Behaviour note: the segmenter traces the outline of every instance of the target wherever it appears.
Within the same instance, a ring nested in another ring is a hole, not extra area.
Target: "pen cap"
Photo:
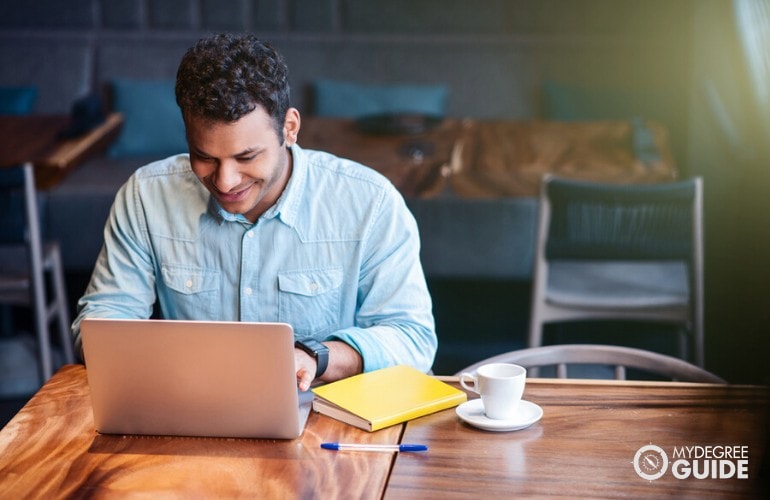
[[[399,446],[400,451],[416,452],[417,451],[427,451],[428,449],[429,448],[425,445],[415,444],[403,444]]]

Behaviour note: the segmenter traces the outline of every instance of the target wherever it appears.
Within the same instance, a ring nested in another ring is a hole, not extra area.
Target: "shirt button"
[[[310,287],[311,291],[316,291],[318,288],[318,284],[316,282],[312,282],[311,284],[310,282]]]
[[[244,293],[247,295],[251,295],[253,291],[252,288],[248,287],[247,286],[244,290]]]
[[[252,238],[254,237],[254,231],[252,230],[250,230],[246,233],[247,237]]]
[[[192,280],[189,280],[189,279],[185,282],[185,285],[188,289],[192,288],[193,284]]]

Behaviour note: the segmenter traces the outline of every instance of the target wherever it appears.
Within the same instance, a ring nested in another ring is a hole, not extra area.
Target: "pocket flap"
[[[192,294],[219,289],[220,273],[195,267],[181,266],[162,265],[161,270],[164,283],[171,289],[184,294]]]
[[[280,291],[307,296],[314,296],[323,294],[340,286],[342,282],[342,273],[341,269],[334,269],[330,270],[300,271],[279,273],[278,278],[278,284]]]

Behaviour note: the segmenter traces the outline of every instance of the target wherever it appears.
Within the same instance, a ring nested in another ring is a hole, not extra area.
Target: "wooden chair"
[[[74,358],[64,277],[58,244],[42,242],[33,168],[30,163],[20,167],[0,169],[0,205],[2,209],[2,219],[0,223],[0,305],[30,307],[33,311],[38,346],[39,368],[43,383],[53,374],[52,343],[49,328],[52,319],[58,319],[58,333],[65,363],[74,363]]]
[[[473,372],[483,364],[500,362],[518,364],[530,370],[548,366],[556,366],[556,378],[567,378],[569,365],[605,365],[614,367],[615,380],[626,380],[626,368],[633,368],[674,380],[686,382],[713,383],[725,384],[725,380],[699,367],[678,358],[645,350],[627,347],[603,345],[563,344],[521,349],[494,356],[471,365],[457,372],[458,377],[462,372]]]
[[[623,320],[660,322],[679,325],[679,356],[702,367],[704,363],[703,290],[702,182],[700,178],[670,183],[622,185],[566,180],[549,175],[544,178],[541,189],[534,267],[530,326],[528,347],[543,346],[543,326],[555,322],[595,320]]]

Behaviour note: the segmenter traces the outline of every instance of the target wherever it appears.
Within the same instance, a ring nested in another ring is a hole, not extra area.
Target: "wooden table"
[[[375,169],[390,179],[405,197],[427,196],[438,193],[443,187],[450,172],[453,150],[461,130],[460,121],[448,118],[433,128],[417,134],[375,134],[362,131],[352,119],[307,117],[302,119],[298,144],[304,148],[322,150],[341,157],[353,160]]]
[[[34,163],[36,184],[39,189],[48,189],[56,185],[69,171],[87,158],[104,150],[117,135],[123,123],[123,116],[119,113],[111,113],[103,123],[83,135],[63,140],[60,136],[71,120],[65,115],[0,116],[0,167],[16,166],[29,162]]]
[[[385,487],[393,456],[389,453],[340,453],[320,449],[320,443],[326,441],[388,443],[397,443],[402,428],[398,426],[371,434],[314,413],[310,417],[301,439],[287,441],[236,439],[107,436],[95,433],[86,374],[83,365],[67,365],[57,372],[0,433],[0,496],[7,498],[72,498],[130,495],[149,498],[173,496],[183,498],[312,498],[322,491],[325,498],[380,498]]]
[[[538,196],[542,176],[552,174],[571,179],[622,184],[656,183],[676,180],[677,174],[665,128],[654,122],[647,122],[641,131],[634,128],[630,121],[588,121],[584,122],[533,120],[465,120],[458,144],[460,151],[459,162],[453,169],[449,181],[452,192],[463,197],[490,198],[509,196]],[[644,139],[651,143],[649,151],[634,145],[634,134],[648,135]]]
[[[409,422],[402,441],[430,444],[430,452],[424,456],[399,455],[389,481],[385,498],[487,498],[550,497],[579,498],[618,497],[645,498],[657,496],[704,498],[734,497],[747,498],[756,493],[760,465],[766,460],[768,392],[763,388],[695,384],[529,379],[524,398],[540,405],[545,410],[542,420],[528,429],[509,433],[497,433],[478,430],[465,424],[449,411]],[[749,479],[677,479],[671,475],[674,446],[746,445],[749,453]],[[659,479],[648,481],[637,475],[632,464],[636,451],[649,443],[660,447],[669,455],[669,470]]]
[[[533,120],[487,120],[446,118],[434,127],[415,134],[375,134],[362,131],[353,119],[305,117],[300,131],[299,144],[305,148],[322,150],[357,161],[377,170],[389,178],[404,196],[428,198],[448,193],[467,198],[493,198],[517,196],[537,196],[542,176],[549,173],[575,179],[616,183],[648,183],[676,180],[677,174],[665,128],[654,122],[645,123],[646,140],[651,143],[653,160],[639,157],[634,147],[634,134],[639,133],[629,121],[570,122]]]
[[[313,413],[301,438],[287,441],[224,439],[102,436],[94,432],[85,368],[71,364],[61,369],[0,433],[0,491],[8,498],[134,496],[300,498],[486,498],[522,496],[600,497],[605,496],[749,497],[755,493],[759,467],[764,457],[767,392],[764,388],[665,383],[599,382],[529,380],[524,398],[542,405],[544,418],[526,430],[506,433],[485,432],[463,424],[451,409],[370,434]],[[728,445],[748,446],[748,479],[676,479],[669,473],[651,482],[636,475],[632,463],[637,449],[653,443],[672,456],[674,447]],[[318,448],[325,441],[395,443],[400,441],[429,444],[428,453],[376,453],[330,452]]]

